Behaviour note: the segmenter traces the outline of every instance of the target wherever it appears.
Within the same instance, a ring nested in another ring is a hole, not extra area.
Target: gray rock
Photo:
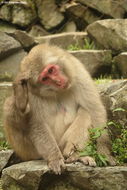
[[[4,81],[9,81],[13,79],[13,77],[15,77],[17,72],[18,72],[21,60],[28,54],[22,49],[14,53],[9,56],[6,57],[5,55],[5,58],[0,60],[0,79],[1,81],[6,80]]]
[[[77,51],[68,51],[77,58],[84,64],[86,68],[90,73],[93,76],[99,71],[97,70],[103,66],[106,66],[111,65],[112,59],[112,55],[110,50],[81,50]]]
[[[127,80],[114,80],[111,82],[103,85],[99,85],[99,88],[102,95],[103,100],[107,109],[108,117],[110,121],[113,121],[118,124],[116,125],[122,126],[126,126],[127,124],[127,90]],[[112,128],[112,132],[115,137],[117,134],[118,128],[117,126],[117,130],[113,125]]]
[[[0,21],[0,31],[3,32],[14,32],[16,29],[16,27],[9,23],[3,22],[5,21]]]
[[[77,20],[78,18],[78,20],[82,20],[82,23],[84,20],[84,25],[87,25],[92,23],[100,19],[100,17],[96,14],[95,13],[95,12],[90,9],[86,6],[84,6],[80,4],[75,4],[77,5],[71,6],[66,10],[69,14],[69,15],[73,16],[72,19],[73,17]]]
[[[18,3],[16,1],[10,0],[9,2],[2,6],[1,5],[0,12],[0,18],[4,20],[9,21],[14,24],[16,24],[20,26],[25,27],[32,23],[35,19],[37,15],[36,14],[34,3],[31,1],[24,0],[24,1],[19,0]]]
[[[127,50],[127,19],[109,19],[105,20],[97,21],[91,24],[87,27],[87,31],[90,36],[94,39],[95,39],[96,42],[101,45],[101,47],[108,49],[112,49],[116,51],[122,51]]]
[[[36,4],[38,11],[38,15],[40,19],[41,24],[43,25],[45,29],[49,30],[57,26],[63,22],[64,18],[64,17],[59,11],[55,3],[55,0],[36,0]]]
[[[77,28],[76,30],[76,26],[75,22],[71,21],[70,21],[66,23],[62,29],[62,30],[59,31],[61,32],[76,32]]]
[[[25,27],[29,25],[30,24],[35,20],[36,16],[35,10],[33,11],[29,6],[27,9],[21,6],[17,5],[16,4],[13,8],[12,17],[12,23],[15,24],[19,25],[20,26]]]
[[[70,178],[73,184],[74,184],[82,189],[97,190],[126,190],[126,184],[127,176],[126,178],[127,171],[127,167],[105,167],[99,168],[100,167],[95,168],[92,168],[83,166],[79,169],[78,167],[78,171],[74,172],[71,172]]]
[[[20,43],[13,38],[9,36],[3,32],[0,32],[0,59],[1,59],[8,56],[9,55],[17,51],[22,48]]]
[[[122,0],[121,2],[121,6],[127,11],[127,1],[126,0]]]
[[[13,189],[17,188],[19,190],[27,190],[25,189],[32,190],[38,190],[39,185],[41,180],[42,175],[48,171],[48,168],[44,161],[29,161],[29,162],[25,162],[11,166],[3,170],[2,181],[3,179],[3,189],[9,190],[15,188]]]
[[[76,0],[81,3],[97,10],[100,12],[105,14],[108,15],[112,16],[114,18],[123,18],[124,16],[125,10],[123,6],[122,7],[123,3],[123,0],[122,1],[118,0],[105,0],[107,1],[103,0],[88,0],[90,1],[84,0]]]
[[[9,160],[13,153],[13,150],[5,150],[7,151],[2,150],[1,152],[0,150],[0,173],[2,170],[7,164]]]
[[[29,35],[37,37],[42,36],[44,36],[50,34],[39,25],[33,25],[29,32]]]
[[[43,37],[37,37],[36,36],[35,41],[40,44],[43,43],[49,43],[55,45],[56,45],[65,49],[69,49],[67,48],[71,45],[75,45],[77,44],[81,47],[83,46],[85,42],[84,43],[84,39],[87,37],[87,33],[85,32],[69,32],[67,33],[57,34],[45,36]]]
[[[6,32],[10,34],[8,35],[10,35],[18,41],[20,42],[20,43],[23,47],[24,48],[29,48],[35,45],[35,42],[33,37],[32,37],[24,31],[18,30],[13,31],[15,32]]]
[[[11,7],[10,7],[5,4],[5,6],[4,4],[1,8],[0,6],[0,18],[7,21],[11,21]]]
[[[63,189],[68,190],[72,189],[73,190],[85,189],[94,190],[112,190],[126,190],[127,184],[127,167],[104,167],[100,168],[98,167],[92,168],[94,167],[88,167],[81,164],[80,163],[70,164],[67,165],[66,173],[64,173],[60,176],[57,176],[51,173],[48,172],[50,172],[45,162],[43,161],[28,161],[30,162],[26,162],[14,165],[3,170],[2,175],[3,186],[3,190],[17,189],[20,190],[29,190],[27,189],[34,190],[39,189],[52,190],[59,189],[57,190]]]
[[[118,55],[119,56],[114,57],[113,61],[115,62],[123,78],[127,78],[127,52],[124,52]]]

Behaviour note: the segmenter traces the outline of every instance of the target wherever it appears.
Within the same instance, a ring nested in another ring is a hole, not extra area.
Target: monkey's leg
[[[112,156],[111,151],[112,153],[111,146],[111,140],[110,139],[107,131],[105,131],[97,141],[97,152],[101,154],[105,155],[110,165],[116,165],[116,161],[114,157]]]
[[[5,101],[4,110],[5,121],[4,122],[4,128],[7,139],[15,151],[21,158],[22,160],[26,160],[35,159],[39,157],[31,141],[28,139],[27,134],[27,127],[26,121],[28,117],[28,112],[24,114],[19,112],[21,111],[19,110],[18,110],[15,104],[15,97],[14,96],[7,98],[7,100]]]
[[[16,152],[22,159],[26,160],[31,158],[32,156],[33,158],[33,153],[31,153],[32,148],[31,142],[28,141],[26,137],[27,132],[26,131],[27,127],[26,126],[26,121],[28,118],[30,111],[30,109],[28,101],[28,95],[27,82],[24,75],[23,74],[19,74],[13,84],[13,86],[14,94],[6,100],[4,106],[5,124],[4,126],[6,135],[9,142],[12,146]],[[34,153],[34,149],[33,147],[33,151]]]
[[[72,162],[78,160],[82,161],[83,163],[88,165],[95,166],[96,164],[93,158],[92,158],[88,156],[80,157],[77,151],[77,150],[81,150],[84,149],[87,144],[89,140],[89,131],[88,131],[92,126],[92,122],[90,116],[88,112],[81,108],[79,108],[77,116],[75,120],[67,130],[63,136],[60,142],[60,147],[63,152],[64,157],[68,159],[67,160],[68,162]]]

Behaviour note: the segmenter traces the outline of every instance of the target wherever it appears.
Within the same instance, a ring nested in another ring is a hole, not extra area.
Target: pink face
[[[60,66],[54,64],[50,64],[46,66],[40,74],[38,78],[38,82],[46,85],[54,86],[58,88],[65,89],[63,88],[67,88],[68,84],[68,78],[61,72],[60,67]]]

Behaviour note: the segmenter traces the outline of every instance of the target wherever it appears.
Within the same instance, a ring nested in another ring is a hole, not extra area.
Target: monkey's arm
[[[49,168],[55,172],[56,174],[60,174],[62,169],[65,168],[64,159],[60,150],[53,135],[50,130],[46,124],[42,124],[42,120],[39,124],[38,120],[36,123],[37,126],[33,126],[33,128],[30,135],[32,141],[37,150],[37,151],[41,158],[44,158],[48,163]]]

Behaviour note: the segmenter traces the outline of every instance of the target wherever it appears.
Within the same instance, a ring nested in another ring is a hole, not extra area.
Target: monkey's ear
[[[26,110],[28,106],[28,88],[27,84],[28,78],[27,76],[23,74],[19,74],[19,76],[18,74],[14,82],[13,83],[13,87],[15,99],[15,103],[18,110],[22,113],[26,113]]]

